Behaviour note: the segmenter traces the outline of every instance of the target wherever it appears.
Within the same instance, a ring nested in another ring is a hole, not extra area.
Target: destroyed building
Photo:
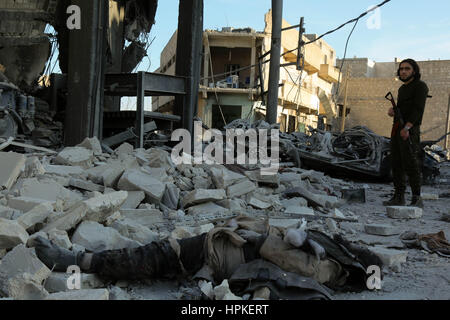
[[[261,33],[249,28],[240,29],[224,28],[220,31],[205,30],[203,34],[202,81],[200,82],[197,114],[208,127],[222,128],[233,120],[238,119],[260,120],[265,118],[266,108],[263,95],[268,86],[269,72],[269,64],[261,63],[261,68],[257,67],[259,63],[268,58],[258,59],[267,55],[271,48],[272,10],[265,15],[265,29]],[[305,47],[304,71],[299,72],[294,65],[280,67],[280,87],[278,95],[278,121],[281,132],[305,132],[309,125],[317,129],[319,117],[325,118],[329,129],[336,117],[335,107],[331,97],[333,86],[339,80],[339,72],[336,67],[336,52],[326,41],[320,40]],[[176,31],[161,53],[160,66],[155,72],[175,75],[177,33]],[[290,50],[298,46],[299,32],[295,28],[282,33],[282,64],[297,61],[298,52]],[[152,110],[167,113],[172,113],[174,101],[173,97],[153,97]],[[311,34],[302,36],[305,41],[312,40],[318,36]],[[283,28],[292,27],[284,18],[281,24]]]

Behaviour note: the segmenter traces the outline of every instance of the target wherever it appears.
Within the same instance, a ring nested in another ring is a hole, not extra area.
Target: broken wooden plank
[[[128,130],[102,140],[102,144],[106,146],[111,147],[122,143],[128,140],[135,138],[136,136],[129,128]],[[146,123],[144,126],[144,134],[148,132],[153,131],[157,129],[157,127],[154,121],[153,121]]]

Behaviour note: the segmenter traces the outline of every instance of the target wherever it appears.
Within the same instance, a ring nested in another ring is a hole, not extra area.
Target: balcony
[[[339,70],[336,68],[328,64],[321,64],[319,73],[319,77],[329,82],[335,82],[335,83],[339,81]]]
[[[306,46],[305,54],[305,63],[304,70],[310,75],[319,72],[321,68],[321,63],[323,60],[323,54],[320,49],[320,48],[313,44]],[[297,62],[297,51],[293,51],[288,53],[284,55],[284,59],[288,62]],[[285,52],[289,51],[286,48],[284,51]]]
[[[318,99],[306,89],[302,87],[299,94],[299,90],[298,85],[286,81],[282,81],[284,85],[281,88],[280,99],[284,100],[288,104],[284,104],[284,107],[290,109],[290,105],[291,107],[296,109],[297,104],[302,107],[310,109],[317,110],[317,107],[315,101]]]

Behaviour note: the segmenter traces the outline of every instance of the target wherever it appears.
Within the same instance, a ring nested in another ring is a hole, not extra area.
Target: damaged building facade
[[[396,74],[401,60],[396,58],[394,62],[376,62],[366,58],[345,59],[342,73],[346,74],[349,69],[347,104],[348,114],[345,127],[350,128],[357,125],[366,126],[378,135],[389,137],[392,126],[392,119],[388,117],[387,111],[392,105],[384,97],[390,90],[396,98],[398,89],[403,84],[398,79]],[[450,60],[435,60],[433,61],[417,61],[421,69],[422,78],[428,85],[432,97],[427,100],[423,121],[421,128],[423,141],[434,141],[440,138],[449,131],[450,83],[449,75],[450,71]],[[445,150],[449,147],[448,138],[439,143]],[[343,105],[344,95],[342,93],[338,103]],[[344,86],[347,80],[344,76],[342,86]],[[342,63],[339,59],[338,66]]]
[[[269,73],[269,64],[258,58],[265,55],[271,48],[272,11],[265,15],[266,26],[263,32],[257,32],[250,28],[242,29],[224,28],[220,31],[205,30],[203,36],[203,58],[201,70],[202,79],[200,84],[197,114],[208,127],[221,128],[236,119],[260,120],[265,118],[266,107],[263,102],[266,97],[264,94],[268,87]],[[280,68],[280,87],[278,95],[278,122],[282,132],[304,131],[307,126],[317,127],[319,115],[327,118],[327,123],[331,125],[336,116],[335,108],[331,98],[333,86],[339,79],[339,71],[335,68],[336,56],[335,50],[324,41],[320,40],[305,47],[304,71],[298,71],[295,66],[285,66]],[[155,72],[174,75],[175,71],[177,33],[176,31],[161,53],[160,66]],[[297,61],[297,51],[285,53],[298,46],[299,32],[295,28],[282,32],[282,53],[281,64]],[[173,97],[153,97],[152,111],[171,113],[174,102]],[[315,39],[316,35],[303,35],[304,42]],[[292,26],[284,19],[281,27],[286,28]]]

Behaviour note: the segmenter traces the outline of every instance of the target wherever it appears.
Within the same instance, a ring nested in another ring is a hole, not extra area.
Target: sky
[[[412,58],[418,60],[450,60],[450,1],[446,0],[393,0],[387,3],[376,12],[370,13],[359,21],[350,39],[346,57],[366,57],[378,62],[385,62],[392,61],[396,58]],[[305,18],[306,33],[322,34],[339,26],[345,22],[358,16],[373,6],[383,2],[382,0],[344,0],[340,1],[332,0],[283,0],[283,18],[293,25],[298,24],[301,16]],[[249,26],[257,31],[264,31],[264,15],[271,7],[271,0],[204,0],[204,29],[220,30],[224,27],[244,28]],[[148,51],[148,58],[139,66],[138,70],[147,71],[153,71],[159,67],[160,53],[176,29],[178,22],[178,12],[179,0],[159,0],[154,25],[151,32],[151,38],[153,42]],[[338,58],[343,58],[346,40],[354,24],[350,24],[323,39],[335,49]]]

